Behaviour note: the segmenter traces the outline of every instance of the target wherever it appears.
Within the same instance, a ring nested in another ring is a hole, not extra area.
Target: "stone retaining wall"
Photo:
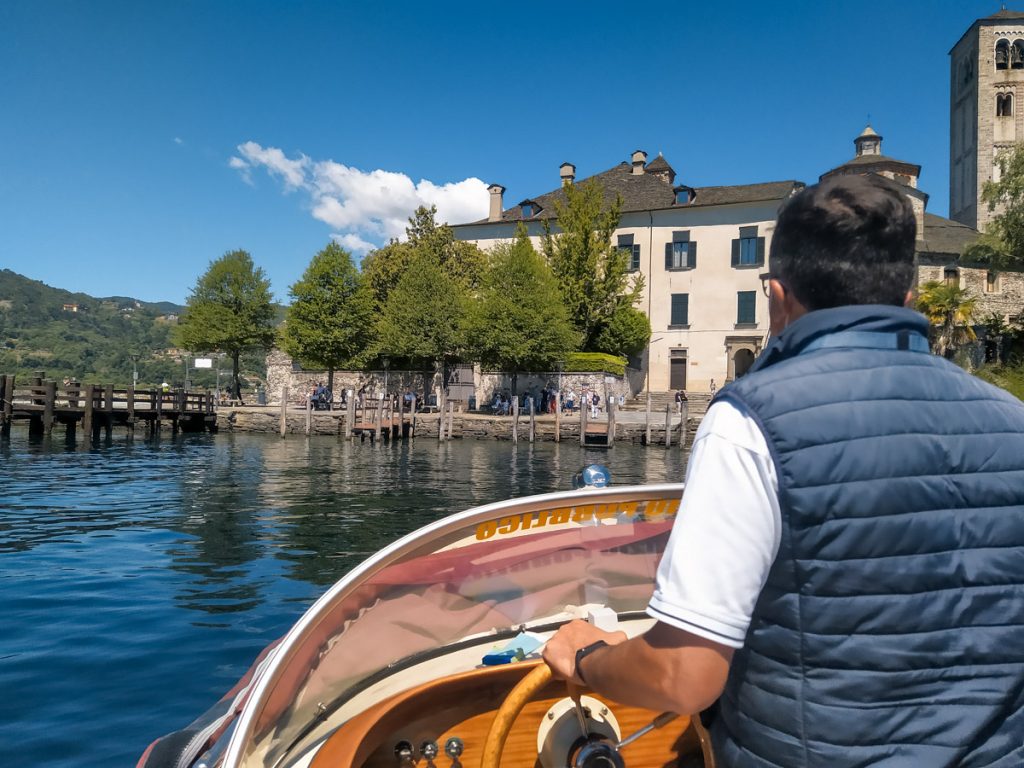
[[[629,400],[643,387],[643,376],[634,371],[627,372],[627,376],[615,376],[602,373],[564,372],[560,375],[557,371],[542,373],[522,373],[517,376],[516,387],[517,394],[534,393],[538,398],[541,388],[555,388],[560,385],[563,392],[571,390],[578,395],[585,388],[592,391],[595,387],[603,402],[610,396],[619,397]],[[344,389],[358,392],[363,389],[371,395],[384,392],[385,388],[394,394],[412,390],[422,400],[424,393],[431,394],[442,384],[440,375],[432,371],[336,371],[334,375],[334,390],[336,402]],[[279,350],[273,350],[267,357],[267,402],[271,405],[279,404],[282,388],[287,384],[289,404],[301,405],[318,383],[327,384],[328,376],[326,371],[306,370],[297,368],[290,357]],[[474,387],[478,405],[491,403],[496,392],[510,393],[512,388],[512,375],[504,372],[485,372],[474,366]]]
[[[218,426],[223,431],[279,434],[280,410],[276,407],[240,407],[231,409],[223,408],[218,412]],[[512,440],[512,418],[462,413],[455,413],[453,423],[453,439]],[[311,434],[344,437],[346,413],[339,411],[325,412],[313,411],[310,416]],[[646,426],[641,423],[617,423],[615,429],[615,442],[645,444]],[[416,414],[416,438],[437,440],[440,420],[438,414]],[[554,442],[555,420],[551,415],[535,419],[535,441]],[[579,442],[579,415],[561,419],[560,438],[563,443]],[[286,418],[288,434],[304,435],[306,427],[306,411],[290,408]],[[663,447],[665,440],[665,422],[662,416],[655,418],[651,417],[651,446]],[[520,415],[518,425],[518,441],[527,442],[529,438],[529,416]],[[671,442],[673,447],[678,447],[681,432],[679,417],[673,417],[671,429]],[[691,443],[700,419],[690,417],[687,422],[687,448]]]

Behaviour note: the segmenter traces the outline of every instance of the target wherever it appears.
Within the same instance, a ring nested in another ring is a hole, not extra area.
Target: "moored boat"
[[[189,728],[153,743],[140,760],[139,767],[322,768],[361,766],[496,768],[500,766],[713,765],[710,744],[698,720],[632,707],[554,682],[538,651],[549,636],[568,620],[586,619],[605,629],[639,635],[654,623],[645,610],[681,496],[682,485],[594,488],[517,499],[474,508],[437,521],[403,538],[358,566],[323,595],[281,640],[263,654],[239,685]]]

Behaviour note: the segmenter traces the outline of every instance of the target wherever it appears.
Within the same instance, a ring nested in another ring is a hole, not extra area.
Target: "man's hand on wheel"
[[[543,657],[556,679],[563,679],[580,686],[584,684],[575,670],[575,657],[576,651],[602,639],[609,645],[615,645],[624,642],[627,638],[626,634],[620,631],[609,633],[595,627],[587,622],[576,619],[562,626],[548,641],[543,650]]]

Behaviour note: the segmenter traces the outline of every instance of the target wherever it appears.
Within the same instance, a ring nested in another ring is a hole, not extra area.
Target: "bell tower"
[[[1013,146],[1019,137],[1024,138],[1024,124],[1018,99],[1024,95],[1024,13],[1004,9],[991,16],[975,21],[950,51],[950,218],[983,231],[988,223],[999,211],[991,211],[980,198],[986,181],[998,180],[997,158],[1000,152]]]

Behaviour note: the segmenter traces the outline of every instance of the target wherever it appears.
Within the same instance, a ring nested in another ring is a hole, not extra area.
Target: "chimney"
[[[505,188],[498,184],[492,184],[487,188],[490,195],[490,205],[488,221],[499,221],[502,219],[503,205],[503,195]]]
[[[647,153],[641,150],[637,150],[632,153],[631,159],[632,163],[632,175],[641,175],[644,173],[644,169],[647,157]]]
[[[570,184],[574,182],[576,169],[573,164],[566,162],[560,166],[560,176],[563,186],[566,184]]]

